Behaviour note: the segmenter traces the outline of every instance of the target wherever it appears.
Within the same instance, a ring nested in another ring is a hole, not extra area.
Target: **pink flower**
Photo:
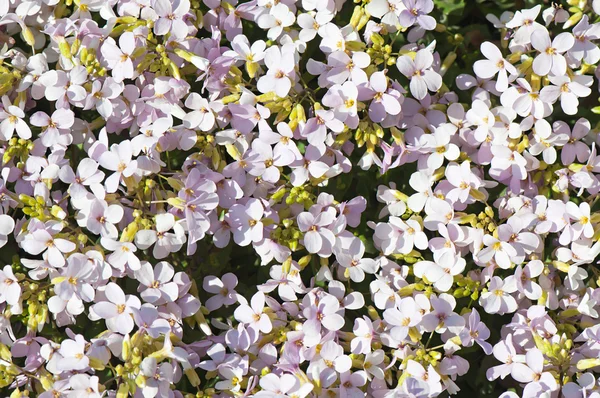
[[[115,239],[118,238],[119,233],[114,224],[119,223],[123,217],[124,211],[120,205],[116,204],[108,205],[106,201],[102,200],[93,199],[89,205],[78,213],[77,220],[80,226],[84,226],[92,233],[103,237]]]
[[[159,317],[159,313],[153,304],[144,304],[139,308],[132,308],[132,313],[135,323],[138,327],[141,333],[145,333],[154,338],[158,338],[161,334],[166,335],[172,330],[168,320]]]
[[[468,319],[468,323],[459,335],[462,343],[466,347],[470,347],[476,342],[484,351],[486,355],[490,355],[492,352],[492,346],[485,341],[490,337],[490,332],[486,325],[482,322],[481,322],[478,310],[474,309],[470,313]]]
[[[139,230],[135,236],[135,243],[140,249],[145,250],[154,244],[153,255],[156,259],[162,259],[166,257],[171,253],[180,250],[185,242],[185,236],[182,231],[177,230],[182,227],[177,225],[173,214],[169,213],[163,213],[155,216],[155,226],[156,230]],[[176,233],[169,233],[170,229],[174,229]]]
[[[306,319],[303,326],[303,331],[307,334],[313,336],[319,335],[322,327],[330,331],[336,331],[342,328],[345,322],[344,318],[338,313],[340,306],[338,299],[334,296],[326,294],[322,297],[320,297],[318,303],[314,303],[311,297],[306,295],[303,301],[305,304],[303,314]]]
[[[587,238],[591,238],[594,234],[594,229],[591,220],[591,211],[590,206],[587,202],[583,202],[578,206],[573,202],[567,202],[566,207],[566,211],[571,220],[575,221],[575,223],[566,226],[560,238],[561,244],[564,244],[576,240],[581,236]]]
[[[356,354],[366,354],[371,352],[371,346],[373,338],[375,334],[374,326],[372,321],[368,317],[364,316],[361,318],[356,318],[354,322],[353,333],[356,337],[353,338],[351,342],[351,351]]]
[[[0,302],[5,302],[12,306],[17,306],[21,299],[21,292],[22,290],[20,285],[12,270],[12,266],[6,265],[0,272]]]
[[[386,309],[383,314],[384,319],[389,325],[393,326],[390,331],[390,334],[393,339],[399,342],[403,342],[408,335],[410,328],[419,325],[422,319],[422,316],[416,304],[415,300],[411,297],[406,297],[400,301],[397,307]]]
[[[42,128],[43,134],[41,135],[42,139],[42,144],[47,147],[57,144],[57,142],[61,141],[61,134],[67,133],[74,123],[74,115],[71,110],[63,109],[56,109],[50,118],[45,112],[37,112],[31,116],[30,123],[35,126]],[[71,143],[68,141],[67,145]]]
[[[577,158],[578,162],[582,163],[589,159],[590,151],[588,146],[580,140],[587,136],[591,128],[590,122],[584,118],[579,118],[571,130],[565,122],[561,121],[556,121],[553,125],[553,130],[558,134],[564,134],[568,136],[568,142],[563,147],[561,151],[561,161],[563,165],[567,166],[574,162],[575,158]]]
[[[273,373],[270,373],[260,379],[260,386],[262,390],[253,395],[258,398],[292,397],[304,398],[311,392],[314,386],[310,383],[301,384],[297,377],[291,374],[284,374],[280,376]]]
[[[373,122],[381,122],[389,115],[399,115],[401,108],[399,100],[395,97],[387,93],[388,89],[388,80],[384,72],[379,71],[373,73],[370,77],[368,86],[363,86],[362,92],[359,91],[359,100],[372,99],[369,109],[369,116]]]
[[[177,284],[171,281],[175,273],[173,267],[165,261],[160,261],[153,269],[151,264],[147,262],[142,262],[140,269],[135,272],[136,279],[141,283],[137,291],[141,291],[141,297],[147,302],[158,305],[173,302],[179,297],[179,290]]]
[[[358,90],[356,86],[353,82],[348,81],[342,84],[336,84],[329,88],[322,101],[324,105],[333,109],[336,118],[342,122],[345,122],[348,127],[355,127],[358,125],[357,108],[357,102]]]
[[[135,271],[140,269],[140,261],[134,253],[137,251],[137,247],[133,243],[127,242],[121,242],[108,238],[102,238],[101,243],[104,248],[113,252],[107,256],[107,261],[115,268],[123,272],[125,268],[126,263],[131,270]]]
[[[550,378],[553,380],[548,385],[555,385],[556,383],[551,373],[543,371],[544,365],[544,357],[541,351],[536,348],[532,348],[526,353],[525,358],[526,363],[525,364],[517,362],[513,366],[511,372],[512,377],[519,382],[525,383],[529,383],[534,381],[544,383]]]
[[[98,317],[105,319],[107,327],[111,330],[125,335],[132,331],[134,327],[134,322],[132,317],[133,309],[140,309],[141,303],[139,299],[133,295],[125,295],[122,289],[116,284],[111,282],[106,287],[104,291],[107,301],[101,301],[94,304],[91,308]]]
[[[68,191],[71,196],[75,199],[81,199],[87,195],[87,191],[86,187],[90,187],[95,196],[103,200],[104,189],[101,183],[104,179],[105,173],[98,170],[98,163],[90,158],[84,158],[78,164],[76,173],[74,173],[72,168],[68,165],[63,166],[59,173],[59,178],[65,183],[70,184]]]
[[[118,82],[111,77],[107,77],[102,84],[99,80],[94,80],[91,91],[86,98],[84,109],[88,110],[89,109],[95,108],[104,119],[109,119],[115,109],[115,105],[113,101],[123,92],[123,83]]]
[[[188,28],[183,18],[189,11],[190,5],[189,0],[177,0],[173,1],[167,0],[153,0],[153,7],[159,19],[154,24],[154,34],[161,36],[170,33],[179,38],[183,38],[187,36]]]
[[[27,139],[31,138],[32,134],[30,129],[26,122],[23,119],[25,115],[22,102],[17,106],[11,104],[10,100],[7,96],[3,96],[2,101],[3,109],[0,109],[0,138],[5,141],[10,140],[16,130],[17,133],[20,138]]]
[[[171,363],[165,362],[158,364],[156,358],[150,357],[145,357],[140,366],[141,374],[145,376],[145,382],[142,391],[144,398],[161,397],[166,397],[173,393],[170,388],[170,386],[173,381],[173,367]]]
[[[566,59],[562,54],[574,46],[575,41],[571,33],[565,32],[558,34],[551,42],[549,34],[546,30],[538,29],[531,34],[531,43],[534,48],[540,52],[533,61],[533,69],[535,73],[541,76],[545,76],[551,71],[556,76],[561,76],[566,73],[567,65]]]
[[[84,301],[89,302],[93,300],[95,296],[95,291],[91,284],[96,276],[95,268],[91,266],[87,256],[77,255],[75,254],[69,257],[69,262],[63,275],[53,280],[55,293],[62,299],[66,301],[70,300],[74,296]]]
[[[573,77],[558,75],[560,76],[549,76],[548,78],[553,85],[545,86],[540,92],[540,97],[543,101],[554,104],[560,98],[562,110],[568,115],[574,115],[577,113],[579,102],[578,98],[582,97],[586,97],[590,95],[592,91],[589,87],[593,81],[592,76],[573,76]]]
[[[512,29],[516,29],[514,36],[515,44],[524,45],[529,43],[533,32],[544,28],[543,26],[535,21],[539,14],[542,6],[539,4],[529,9],[519,10],[515,13],[513,18],[505,24],[506,28]]]
[[[498,74],[495,89],[501,92],[507,89],[509,80],[507,76],[514,77],[518,75],[517,69],[510,63],[504,59],[500,50],[491,42],[483,42],[480,47],[482,54],[488,59],[476,61],[473,66],[474,71],[479,78],[489,79]]]
[[[427,49],[422,49],[417,52],[414,60],[410,57],[405,55],[398,58],[396,64],[400,72],[410,80],[410,89],[411,93],[416,99],[421,100],[427,95],[428,91],[437,92],[440,88],[442,84],[442,79],[440,75],[431,69],[434,59],[432,53]]]
[[[433,10],[434,4],[432,0],[401,0],[405,7],[399,15],[399,22],[402,27],[406,28],[412,26],[416,23],[418,23],[420,27],[426,30],[434,30],[437,24],[434,18],[428,15]]]
[[[466,265],[466,261],[462,258],[457,256],[451,251],[435,252],[434,255],[435,262],[426,261],[422,261],[414,265],[415,276],[422,278],[423,276],[428,280],[432,282],[437,290],[444,292],[450,289],[454,280],[454,276],[462,273]]]
[[[531,300],[537,300],[542,296],[543,292],[540,285],[532,280],[542,274],[545,267],[541,260],[532,260],[523,267],[520,264],[515,271],[514,280],[518,291],[522,293]]]
[[[360,239],[356,238],[352,240],[349,248],[336,255],[336,259],[342,267],[346,269],[345,273],[347,273],[352,281],[357,282],[362,282],[365,277],[365,273],[373,274],[377,271],[378,267],[376,263],[373,259],[363,258],[365,249],[364,245]]]
[[[589,16],[584,14],[578,24],[573,29],[573,34],[575,38],[575,42],[573,46],[569,51],[569,54],[579,61],[584,61],[589,64],[596,64],[600,59],[600,50],[594,42],[600,38],[600,27],[597,23],[593,24],[589,24]]]
[[[283,3],[278,3],[270,7],[268,11],[259,16],[256,22],[261,29],[268,29],[267,37],[272,40],[277,40],[283,32],[283,29],[292,25],[295,21],[295,14],[291,12],[287,5]]]
[[[479,301],[480,305],[482,305],[487,313],[494,314],[496,313],[501,314],[511,313],[517,310],[518,306],[516,300],[509,294],[516,291],[516,287],[514,283],[510,284],[502,280],[499,276],[494,276],[491,281],[488,288],[488,292],[481,294]]]
[[[133,149],[130,140],[125,140],[118,144],[113,144],[110,149],[111,150],[103,153],[98,160],[99,164],[106,169],[113,171],[115,172],[105,180],[105,185],[108,193],[116,192],[118,188],[122,178],[127,178],[132,176],[136,171],[138,167],[137,161],[132,159],[133,157]]]
[[[99,380],[98,376],[90,376],[86,374],[76,374],[69,379],[69,383],[71,387],[71,392],[69,392],[69,397],[88,398],[100,398],[102,395],[99,390]]]
[[[371,60],[369,55],[363,52],[355,51],[351,57],[343,51],[336,51],[328,54],[328,65],[330,68],[327,74],[327,80],[333,84],[341,84],[348,80],[350,80],[356,84],[367,82],[367,76],[363,69],[370,65]]]
[[[238,283],[237,277],[231,273],[225,273],[221,279],[214,276],[208,276],[204,278],[203,285],[203,289],[209,293],[215,294],[205,302],[206,308],[210,311],[216,310],[222,307],[223,305],[228,306],[235,304],[238,300],[238,295],[235,289]]]
[[[303,244],[309,253],[316,253],[323,257],[327,257],[332,253],[336,238],[332,231],[326,227],[332,224],[335,218],[335,211],[331,208],[316,215],[309,212],[303,212],[298,215],[297,221],[300,231],[304,233],[303,240]]]
[[[104,41],[101,48],[101,52],[109,67],[112,71],[112,75],[116,82],[121,82],[125,79],[133,79],[135,71],[132,58],[131,58],[136,48],[136,41],[133,32],[124,32],[119,38],[119,47],[113,38],[109,37]],[[158,4],[161,0],[157,0]]]
[[[234,310],[234,316],[238,321],[248,325],[251,327],[264,333],[269,333],[272,329],[272,324],[268,315],[264,313],[265,299],[265,294],[259,291],[253,295],[250,305],[246,304],[242,304]]]
[[[72,242],[68,240],[60,238],[54,238],[53,236],[60,232],[62,228],[49,222],[45,226],[45,228],[36,229],[36,230],[26,235],[24,240],[22,241],[21,246],[24,250],[33,255],[38,255],[47,251],[48,258],[48,262],[55,267],[60,267],[64,266],[65,262],[64,254],[72,252],[76,249],[76,245]]]
[[[192,112],[186,114],[183,120],[185,128],[194,129],[198,128],[203,131],[208,131],[212,129],[215,123],[215,117],[212,109],[208,101],[196,93],[192,93],[186,98],[185,105],[187,108],[192,109]]]
[[[234,240],[239,246],[246,246],[252,242],[260,242],[263,238],[263,232],[264,226],[261,220],[262,220],[265,210],[260,200],[252,198],[245,205],[237,204],[232,206],[229,212]]]
[[[294,77],[294,53],[286,46],[281,47],[273,46],[268,49],[265,53],[265,64],[268,69],[266,75],[260,77],[256,86],[261,93],[267,93],[274,90],[278,97],[284,98],[290,91]]]
[[[321,110],[315,110],[315,117],[308,119],[304,128],[301,132],[301,135],[306,138],[309,143],[313,146],[322,146],[326,140],[327,134],[327,129],[328,129],[335,133],[341,133],[344,128],[344,124],[336,118],[334,112],[330,111]]]
[[[385,25],[390,32],[396,31],[399,23],[399,13],[402,8],[401,4],[401,0],[372,0],[367,4],[365,8],[371,16],[381,19],[381,23]],[[413,14],[412,18],[415,18]],[[426,18],[425,14],[423,17]]]
[[[72,339],[66,339],[61,342],[58,352],[62,358],[58,359],[57,368],[63,371],[82,370],[88,369],[89,362],[89,358],[86,354],[86,342],[83,336],[78,334]],[[80,376],[87,377],[82,375]]]
[[[349,371],[340,374],[340,378],[339,397],[353,397],[362,396],[363,392],[357,387],[361,387],[365,385],[367,381],[367,377],[366,372],[362,371],[358,371],[353,373]]]
[[[512,334],[508,334],[504,339],[499,341],[493,348],[493,354],[496,359],[503,363],[502,365],[498,365],[488,369],[486,375],[489,380],[494,380],[498,378],[504,379],[507,375],[511,374],[513,368],[516,363],[518,363],[522,356],[517,354],[515,347],[513,343],[513,338]]]

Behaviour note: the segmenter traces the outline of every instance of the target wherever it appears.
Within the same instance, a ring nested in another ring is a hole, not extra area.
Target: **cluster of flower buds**
[[[537,398],[600,398],[600,268],[596,266],[600,250],[600,124],[594,121],[600,109],[595,100],[600,74],[600,0],[569,0],[565,7],[526,0],[500,15],[487,15],[490,36],[465,38],[449,20],[457,1],[429,0],[0,0],[0,393],[9,397],[72,398],[331,397],[420,398],[453,395]]]

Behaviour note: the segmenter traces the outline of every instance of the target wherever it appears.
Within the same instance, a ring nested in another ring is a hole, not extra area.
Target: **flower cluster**
[[[600,74],[600,0],[573,0],[544,8],[535,1],[482,1],[469,12],[470,2],[439,0],[0,0],[0,349],[0,392],[12,398],[151,397],[185,398],[202,397],[431,397],[453,395],[512,398],[600,398],[600,267],[600,162],[596,96]],[[470,33],[460,34],[464,24],[480,16]],[[501,4],[512,11],[481,17]]]

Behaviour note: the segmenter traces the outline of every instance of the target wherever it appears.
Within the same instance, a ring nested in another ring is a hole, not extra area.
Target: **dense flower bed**
[[[493,397],[600,398],[600,314],[600,178],[598,86],[600,53],[600,0],[575,0],[551,5],[531,0],[175,0],[0,0],[0,353],[0,394],[13,397],[433,397],[438,396]]]

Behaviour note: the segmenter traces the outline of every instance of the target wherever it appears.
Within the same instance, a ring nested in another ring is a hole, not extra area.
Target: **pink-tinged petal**
[[[156,302],[162,297],[161,290],[156,288],[149,288],[141,292],[141,296],[146,302],[150,303],[154,303]]]
[[[107,298],[113,303],[118,304],[124,304],[126,300],[125,295],[123,291],[119,286],[114,283],[109,283],[106,287],[105,293]]]
[[[20,138],[27,139],[31,138],[32,134],[30,129],[26,122],[21,119],[17,119],[17,121],[15,127],[16,131]]]
[[[544,52],[536,56],[533,63],[533,69],[535,73],[541,76],[547,75],[552,67],[553,63],[553,56],[550,55]]]
[[[282,79],[278,79],[273,75],[264,75],[258,80],[257,85],[257,89],[262,93],[267,93],[273,91],[274,91],[277,86],[278,81]]]
[[[401,109],[401,105],[400,104],[396,98],[388,94],[383,94],[382,97],[382,101],[386,112],[392,115],[396,115],[400,113]]]
[[[265,304],[265,297],[264,293],[259,291],[251,298],[251,306],[254,312],[256,313],[260,313],[263,311]]]
[[[410,90],[413,95],[416,99],[421,100],[425,98],[427,94],[427,85],[424,80],[424,79],[418,76],[416,76],[411,79],[410,84]]]
[[[139,248],[143,250],[148,248],[156,242],[157,238],[156,232],[152,230],[144,230],[136,232],[138,233],[135,236],[135,243]]]
[[[344,318],[338,314],[332,314],[325,316],[322,320],[322,325],[326,328],[331,331],[336,331],[340,329],[344,326]]]
[[[260,378],[260,385],[263,390],[273,392],[281,390],[282,386],[282,383],[280,383],[280,378],[276,375],[272,373],[270,373]],[[293,383],[292,381],[292,387],[295,381],[295,379]],[[302,14],[305,15],[307,14]]]
[[[566,73],[567,67],[567,63],[565,58],[561,55],[556,54],[551,56],[552,60],[552,65],[551,70],[553,74],[558,75],[563,75]]]
[[[498,71],[498,69],[495,62],[487,60],[479,60],[474,63],[473,68],[476,75],[481,78],[486,79],[492,78]]]
[[[557,52],[562,53],[572,48],[575,43],[575,39],[571,33],[567,32],[564,32],[557,35],[552,42],[552,46],[556,49]]]
[[[499,50],[497,46],[492,43],[488,41],[486,41],[481,44],[480,48],[483,55],[491,61],[493,62],[497,62],[499,60],[503,58],[501,51]]]
[[[12,233],[14,229],[15,225],[14,219],[12,217],[2,214],[4,215],[0,215],[0,235],[4,235],[6,236]]]
[[[517,381],[523,383],[528,383],[534,380],[535,376],[534,372],[527,365],[520,363],[515,363],[512,365],[511,376]]]
[[[398,23],[403,27],[407,28],[413,26],[417,19],[408,9],[404,9],[400,14],[398,18]],[[385,10],[387,14],[389,12],[389,8]],[[381,4],[385,4],[385,2],[381,2]]]
[[[48,259],[48,263],[51,265],[55,267],[63,267],[65,264],[65,260],[63,255],[60,250],[55,247],[48,247],[47,253]]]
[[[545,102],[553,104],[561,95],[561,88],[558,86],[551,85],[543,88],[540,92],[540,99]]]
[[[246,213],[250,219],[259,221],[263,216],[264,212],[264,208],[262,204],[259,200],[255,199],[253,199],[248,202],[246,210]]]
[[[311,175],[315,178],[319,178],[323,176],[330,168],[326,163],[318,161],[313,161],[308,164],[308,169]]]
[[[117,308],[115,304],[105,301],[93,305],[93,309],[96,314],[100,317],[104,319],[110,319],[116,317],[118,314]]]
[[[160,18],[155,22],[154,29],[154,33],[159,36],[167,34],[171,28],[172,24],[172,21],[166,18]]]
[[[208,292],[214,294],[219,294],[223,288],[224,287],[224,283],[218,278],[214,276],[208,276],[204,278],[203,285],[203,289]]]
[[[133,53],[136,47],[135,36],[132,32],[124,32],[119,39],[119,44],[123,52],[130,55]]]
[[[420,15],[416,18],[419,24],[423,29],[428,30],[433,30],[436,28],[437,24],[436,19],[428,15]]]
[[[287,96],[290,90],[292,85],[290,79],[287,77],[282,77],[284,78],[276,79],[275,93],[276,91],[277,96],[283,98]]]
[[[433,55],[428,49],[422,49],[424,50],[419,50],[416,54],[414,61],[415,68],[418,70],[423,70],[428,68],[432,65],[434,60]]]
[[[561,107],[565,113],[565,114],[569,115],[573,115],[577,114],[579,102],[577,97],[572,93],[563,93],[561,96]]]
[[[258,323],[259,330],[264,333],[268,333],[271,332],[272,328],[272,324],[270,319],[267,314],[262,314]]]
[[[99,164],[106,169],[113,171],[115,171],[118,169],[120,161],[119,157],[115,153],[111,151],[107,151],[102,154],[98,160]]]
[[[80,295],[81,299],[86,302],[89,302],[93,300],[95,296],[95,291],[93,287],[89,284],[84,284],[81,286]]]
[[[512,262],[509,256],[506,252],[501,250],[502,251],[499,251],[495,252],[495,259],[498,265],[499,266],[504,269],[508,269],[512,266]]]
[[[35,113],[30,117],[30,123],[35,126],[38,127],[45,127],[49,125],[51,121],[50,117],[45,113],[45,112],[39,111]]]
[[[314,231],[308,231],[304,236],[304,245],[309,253],[317,253],[321,250],[322,244],[322,237],[318,232]]]
[[[551,45],[551,41],[549,35],[547,31],[542,29],[536,29],[531,35],[531,43],[534,48],[543,54]]]
[[[367,53],[363,52],[355,52],[353,55],[352,59],[355,65],[356,66],[362,69],[368,67],[371,61],[370,57]]]
[[[415,70],[415,65],[411,58],[408,56],[402,56],[397,59],[397,61],[396,65],[399,71],[405,76],[409,78],[412,76]]]
[[[53,241],[55,246],[62,252],[64,253],[68,253],[74,251],[76,248],[76,244],[72,242],[65,239],[54,239]]]
[[[247,305],[239,305],[234,312],[234,317],[240,322],[247,324],[253,323],[254,321],[254,315],[255,315],[251,307]]]
[[[380,71],[373,73],[370,78],[370,82],[371,86],[375,91],[380,92],[385,92],[387,89],[388,82],[385,73],[381,71]]]
[[[154,280],[154,274],[151,263],[145,262],[141,266],[139,270],[135,272],[135,277],[141,284],[145,286],[149,286],[153,284]]]
[[[134,327],[134,323],[133,319],[129,313],[120,313],[117,317],[107,320],[107,325],[112,324],[112,329],[124,335],[128,334],[132,331]]]

